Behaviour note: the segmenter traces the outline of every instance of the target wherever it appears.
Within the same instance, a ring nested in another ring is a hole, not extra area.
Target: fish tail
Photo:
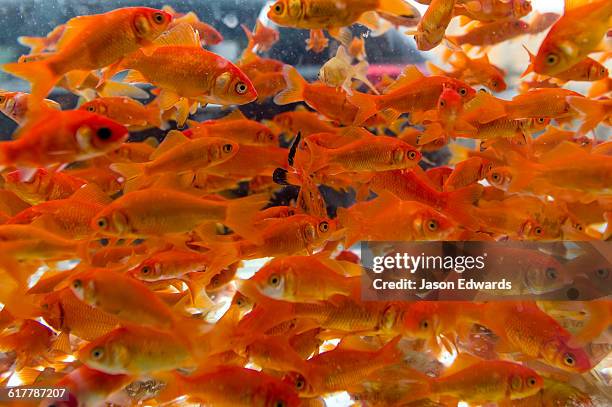
[[[246,239],[255,242],[261,241],[260,232],[255,225],[254,219],[259,211],[267,204],[269,197],[265,194],[259,194],[229,201],[227,205],[226,218],[224,222],[226,226],[230,227],[234,232]]]
[[[523,47],[528,54],[529,58],[529,64],[525,71],[524,71],[520,77],[521,78],[525,77],[526,76],[530,73],[534,72],[535,55],[530,52],[528,48],[524,45],[523,46]]]
[[[317,171],[327,166],[328,164],[328,156],[327,149],[321,146],[316,143],[309,143],[306,141],[310,154],[310,162],[308,167],[308,171],[312,173]]]
[[[568,101],[571,106],[582,113],[585,117],[582,126],[580,127],[579,134],[582,135],[595,128],[605,118],[606,114],[603,105],[593,100],[583,97],[568,97]]]
[[[149,95],[145,90],[141,89],[134,85],[113,81],[106,81],[103,85],[98,91],[99,95],[103,97],[117,97],[124,96],[129,97],[135,99],[148,99]]]
[[[406,2],[402,0],[380,0],[377,8],[375,9],[378,11],[389,14],[396,17],[400,17],[404,19],[408,22],[413,22],[419,18],[420,16],[419,12],[413,6]]]
[[[476,216],[472,212],[473,205],[479,201],[483,191],[483,186],[479,184],[472,185],[449,192],[445,210],[451,217],[461,223],[466,227],[471,229],[475,229],[479,226],[479,222]]]
[[[338,208],[337,212],[337,216],[340,227],[344,229],[344,247],[348,248],[354,245],[360,238],[363,233],[362,228],[363,223],[359,221],[358,217],[351,210],[344,208]]]
[[[442,69],[429,61],[428,62],[427,60],[426,65],[432,75],[446,75],[446,72]]]
[[[354,120],[353,125],[358,126],[362,124],[371,117],[373,116],[380,110],[377,102],[379,97],[375,95],[370,95],[358,92],[354,92],[354,94],[348,97],[349,102],[358,108],[358,110]]]
[[[303,95],[304,89],[307,83],[304,79],[294,67],[287,65],[283,66],[283,76],[287,85],[285,89],[279,93],[274,98],[274,102],[278,105],[284,105],[303,101]]]
[[[354,76],[357,80],[361,81],[377,95],[380,93],[373,84],[368,80],[367,76],[369,65],[365,60],[355,65],[354,70],[355,75]]]
[[[18,43],[22,45],[30,48],[30,54],[37,54],[43,52],[46,47],[45,43],[46,37],[37,37],[21,36],[17,38]]]
[[[110,169],[122,175],[125,179],[124,183],[125,187],[124,189],[126,192],[136,190],[143,185],[145,179],[146,171],[146,167],[145,163],[115,163],[110,165]]]
[[[212,274],[210,273],[190,273],[184,281],[189,290],[193,306],[200,309],[204,309],[208,310],[214,307],[214,303],[207,294],[205,288],[210,281]]]
[[[28,101],[28,110],[31,106],[36,110],[39,104],[49,93],[61,77],[53,71],[48,59],[42,60],[24,63],[10,63],[2,66],[3,70],[13,75],[28,81],[31,83],[31,92],[32,96]]]

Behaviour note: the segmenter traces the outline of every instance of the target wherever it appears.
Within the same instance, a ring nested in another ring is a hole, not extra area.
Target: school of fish
[[[44,37],[19,37],[32,51],[1,69],[30,83],[31,93],[0,90],[0,111],[19,125],[0,145],[0,378],[3,386],[67,387],[71,400],[42,405],[90,406],[181,405],[293,407],[326,405],[331,395],[344,394],[355,406],[603,406],[612,404],[611,299],[588,301],[361,301],[361,258],[349,248],[361,241],[609,241],[612,234],[612,89],[608,69],[612,4],[610,0],[566,0],[563,14],[537,14],[528,0],[416,0],[428,7],[424,13],[405,0],[279,0],[269,3],[268,24],[242,25],[248,44],[236,62],[208,50],[224,37],[194,11],[130,7],[69,19]],[[500,246],[496,255],[532,260],[529,271],[499,263],[529,293],[548,293],[578,281],[594,289],[612,285],[609,262],[593,269],[585,266],[590,254],[562,259]],[[398,77],[368,75],[367,37],[352,37],[351,25],[365,25],[375,37],[396,29],[414,38],[417,49],[442,51],[446,65],[404,66]],[[281,38],[277,27],[311,31],[304,47],[314,53],[334,50],[315,81],[307,81],[295,67],[264,56]],[[517,81],[489,59],[488,50],[548,30],[538,50],[524,48],[531,63]],[[292,107],[265,120],[250,120],[237,106],[265,102]],[[79,96],[79,105],[69,110],[51,98],[54,86]],[[190,117],[210,104],[226,108],[225,116],[198,123]],[[336,208],[322,191],[350,193],[353,201]],[[134,137],[138,131],[161,128],[163,139]],[[575,82],[592,83],[584,95],[563,86]],[[299,190],[296,198],[279,203],[278,196],[288,189]],[[520,91],[509,100],[494,95],[513,86]],[[464,34],[451,36],[447,29],[455,18]],[[450,160],[444,166],[432,158],[445,151]],[[266,263],[248,273],[248,264]],[[31,405],[15,400],[5,405]]]

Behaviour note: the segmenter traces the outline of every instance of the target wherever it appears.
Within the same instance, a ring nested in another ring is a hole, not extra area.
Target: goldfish
[[[433,76],[425,77],[418,69],[409,67],[404,76],[400,76],[396,82],[386,89],[384,95],[368,95],[356,93],[350,99],[359,109],[354,121],[355,124],[360,124],[381,110],[386,116],[388,122],[395,120],[400,113],[431,110],[437,106],[439,97],[444,88],[453,88],[466,102],[474,97],[475,91],[468,85],[458,80],[441,76]]]
[[[55,51],[57,44],[66,30],[66,24],[61,24],[57,26],[44,37],[36,37],[22,36],[17,39],[20,44],[29,47],[31,54],[36,54],[41,53],[45,51]]]
[[[571,81],[597,81],[602,79],[608,77],[608,69],[601,63],[591,58],[587,57],[586,58],[567,69],[554,75],[554,78],[558,79],[564,82]],[[525,48],[529,55],[530,60],[530,64],[522,76],[524,76],[533,71],[533,66],[535,62],[535,56]]]
[[[128,55],[115,65],[108,75],[130,69],[126,82],[142,82],[151,83],[161,89],[158,102],[162,111],[178,106],[177,124],[183,125],[194,103],[244,104],[256,99],[257,95],[249,78],[239,68],[223,57],[201,48],[197,34],[189,25],[181,24],[157,39],[157,45],[150,54],[140,51]],[[189,81],[178,80],[177,72],[182,72]]]
[[[430,4],[418,25],[414,37],[418,50],[427,51],[432,49],[441,43],[445,35],[446,29],[449,24],[452,17],[456,0],[432,0]]]
[[[44,114],[38,116],[18,130],[18,139],[11,141],[5,141],[0,144],[0,165],[7,166],[19,165],[25,167],[32,166],[36,167],[54,164],[83,160],[100,155],[117,148],[119,144],[127,138],[128,133],[126,128],[119,124],[102,116],[87,112],[73,111],[58,111],[51,109]]]
[[[22,124],[25,120],[27,116],[29,94],[21,92],[0,91],[0,111],[18,124]],[[44,105],[50,108],[61,110],[61,106],[55,101],[48,99],[43,100]]]
[[[157,127],[161,127],[161,115],[159,109],[155,106],[144,106],[135,100],[125,97],[110,97],[106,98],[98,98],[85,103],[79,107],[79,109],[102,115],[107,117],[130,128],[143,128],[148,126]]]
[[[510,19],[508,20],[499,20],[483,24],[473,28],[464,34],[455,36],[448,36],[449,41],[459,46],[466,45],[481,47],[490,46],[498,44],[528,33],[530,28],[526,22],[516,19]]]
[[[247,36],[249,42],[248,49],[254,52],[267,52],[273,45],[279,41],[279,32],[273,28],[265,27],[262,22],[258,19],[254,30],[252,34],[246,26],[242,25],[243,30]]]
[[[238,109],[232,113],[218,120],[213,120],[202,122],[189,122],[190,126],[189,130],[184,130],[183,134],[190,138],[211,137],[217,137],[230,139],[241,144],[278,146],[278,137],[268,127],[257,122],[246,118]]]
[[[551,317],[542,311],[534,303],[520,302],[516,303],[498,302],[489,302],[484,307],[482,323],[499,336],[503,342],[498,345],[501,350],[504,345],[509,350],[519,351],[528,356],[541,359],[547,363],[560,369],[572,372],[583,372],[591,368],[590,363],[585,350],[571,345],[571,334],[564,329]]]
[[[527,15],[532,11],[531,0],[516,0],[506,1],[484,0],[477,1],[459,1],[455,10],[455,14],[469,17],[471,19],[485,22],[489,22],[497,20],[503,20],[512,18],[517,19]]]
[[[449,235],[453,230],[455,223],[443,214],[428,206],[414,201],[401,201],[389,192],[372,201],[364,203],[359,203],[347,210],[339,210],[339,220],[341,225],[347,229],[346,244],[348,248],[358,240],[380,241],[385,240],[385,236],[393,240],[405,240],[409,239],[432,240],[443,238]],[[388,234],[393,229],[392,225],[398,225],[398,219],[387,215],[385,209],[394,205],[402,215],[402,226],[395,229],[395,233]]]
[[[294,111],[277,114],[273,119],[274,124],[278,125],[284,131],[294,134],[300,132],[305,136],[318,133],[333,133],[337,130],[332,124],[321,119],[317,113],[299,107]]]
[[[566,1],[566,7],[564,15],[554,23],[540,47],[533,63],[533,69],[536,73],[551,76],[567,70],[582,60],[599,45],[608,28],[608,21],[612,13],[612,6],[606,1]]]
[[[327,61],[322,67],[319,73],[319,78],[321,82],[329,86],[340,87],[350,95],[352,92],[352,83],[353,77],[367,85],[375,94],[379,92],[367,78],[367,72],[368,66],[367,62],[363,61],[355,65],[351,65],[352,59],[344,46],[339,46],[336,56]]]
[[[37,321],[30,319],[26,319],[22,323],[18,330],[12,333],[4,334],[0,336],[0,351],[5,352],[15,352],[17,357],[16,366],[16,370],[20,370],[26,366],[35,365],[37,356],[44,355],[50,352],[53,335],[52,331],[47,327]]]
[[[367,56],[366,51],[365,45],[365,41],[363,37],[360,38],[354,37],[349,45],[347,50],[349,55],[355,59],[359,61],[365,60]]]
[[[534,395],[520,399],[514,400],[511,405],[514,407],[537,405],[552,405],[575,404],[587,406],[593,406],[593,399],[587,394],[567,383],[549,378],[544,378],[542,389]]]
[[[172,190],[163,190],[146,189],[131,192],[114,201],[97,214],[92,221],[92,226],[94,230],[106,235],[115,236],[138,236],[159,235],[186,232],[206,222],[223,222],[237,231],[241,230],[248,231],[250,227],[248,223],[250,217],[265,204],[267,198],[256,195],[239,200],[233,200],[227,202],[197,198],[185,193]],[[173,216],[173,222],[168,222],[169,216]],[[147,212],[141,209],[147,207]],[[254,232],[248,232],[247,237]]]
[[[288,0],[278,0],[270,8],[267,15],[270,20],[282,26],[313,30],[326,29],[332,37],[341,39],[341,42],[349,42],[350,38],[343,38],[348,34],[346,29],[342,29],[358,22],[363,22],[366,26],[371,25],[363,15],[373,11],[381,13],[383,17],[387,14],[393,17],[399,17],[403,23],[411,25],[414,20],[419,17],[418,11],[411,5],[401,0],[370,0],[363,2],[352,0],[343,0],[339,2],[327,0],[301,0],[297,2]]]
[[[456,59],[455,63],[451,58],[451,63],[455,69],[453,72],[445,72],[431,63],[427,63],[433,74],[453,77],[459,79],[470,85],[476,85],[481,84],[486,86],[494,92],[502,92],[508,87],[504,79],[505,72],[489,62],[487,54],[478,59],[471,59],[465,54],[461,52],[456,52],[452,54]]]
[[[73,84],[82,82],[91,70],[103,68],[119,61],[130,53],[147,46],[167,28],[172,18],[169,14],[161,10],[143,7],[130,7],[113,10],[107,13],[75,18],[66,23],[66,28],[56,46],[57,50],[52,56],[39,61],[5,64],[2,69],[31,82],[34,100],[42,100],[63,75],[74,72]],[[99,31],[100,26],[104,26],[104,32]],[[93,30],[97,35],[91,35]]]
[[[199,36],[203,43],[203,45],[217,45],[223,41],[223,36],[212,26],[200,20],[198,16],[194,12],[182,13],[178,12],[166,4],[162,9],[162,10],[169,13],[173,18],[169,26],[169,29],[180,24],[186,23],[190,25]]]
[[[50,172],[43,168],[38,168],[31,178],[24,181],[23,170],[19,170],[13,171],[5,175],[5,188],[16,193],[22,199],[33,205],[48,201],[58,200],[68,198],[86,183],[82,178],[75,177],[63,172]]]
[[[187,376],[175,374],[168,380],[168,386],[160,396],[162,400],[171,400],[186,392],[192,394],[194,399],[208,400],[216,405],[222,406],[293,407],[300,405],[300,401],[296,393],[290,387],[279,379],[263,372],[235,366],[220,366],[208,372]]]
[[[185,137],[181,132],[171,131],[162,144],[150,155],[151,161],[143,163],[116,163],[111,165],[111,169],[121,174],[126,178],[126,182],[130,182],[140,177],[148,177],[170,171],[179,173],[213,166],[228,160],[236,154],[239,148],[238,144],[228,139],[213,137],[207,137],[191,140]]]

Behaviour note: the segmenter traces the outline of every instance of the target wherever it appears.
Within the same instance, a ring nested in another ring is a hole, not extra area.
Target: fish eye
[[[328,231],[329,229],[329,225],[327,221],[322,221],[324,222],[319,223],[318,227],[320,231],[324,233]]]
[[[281,2],[277,2],[274,6],[273,9],[276,14],[280,14],[282,13],[284,8],[282,3]]]
[[[498,86],[498,82],[495,80],[494,79],[491,83],[491,84],[493,88],[497,88]]]
[[[277,400],[274,405],[274,407],[285,407],[286,405],[284,401],[282,400]]]
[[[301,390],[305,388],[305,384],[306,384],[304,379],[300,377],[300,378],[297,379],[295,383],[295,386],[297,390]]]
[[[427,226],[430,231],[435,231],[437,230],[439,225],[437,221],[433,219],[432,219],[427,222]]]
[[[546,64],[550,66],[556,65],[559,61],[559,59],[558,55],[554,53],[551,53],[546,56]]]
[[[576,230],[582,232],[583,230],[584,229],[582,224],[578,223],[576,224],[574,225],[576,226],[574,226]]]
[[[82,286],[82,281],[78,279],[77,279],[73,281],[72,286],[75,289],[80,289]]]
[[[527,383],[528,387],[532,387],[536,385],[537,383],[537,381],[535,377],[530,377],[527,379]]]
[[[428,320],[422,320],[419,325],[420,329],[426,330],[428,329],[430,325]]]
[[[224,154],[225,153],[229,153],[232,152],[233,148],[234,147],[230,144],[226,144],[222,146]]]
[[[102,348],[98,347],[92,350],[91,355],[95,360],[98,360],[102,358],[104,354],[104,352]]]
[[[445,100],[440,100],[439,105],[441,107],[445,107],[446,103]]]
[[[107,140],[111,138],[112,136],[112,132],[109,128],[105,127],[102,127],[98,129],[96,133],[98,138],[99,138],[102,140]]]
[[[494,173],[493,173],[491,177],[493,181],[497,182],[500,181],[500,174],[496,172]]]
[[[550,267],[546,269],[546,275],[549,279],[553,279],[553,280],[557,278],[557,273],[555,268]]]
[[[153,18],[154,21],[159,24],[163,23],[165,19],[163,14],[159,13],[154,13]]]
[[[97,222],[97,226],[102,229],[106,229],[108,226],[108,222],[106,218],[99,218]]]
[[[595,272],[598,277],[603,278],[607,278],[609,275],[609,270],[607,269],[597,269]]]
[[[289,209],[287,212],[287,216],[294,216],[295,214],[295,210],[293,209]]]
[[[417,155],[417,152],[414,150],[410,150],[412,151],[409,151],[407,155],[410,160],[412,160],[416,159]]]
[[[151,270],[149,266],[144,266],[143,268],[142,266],[141,273],[145,275],[149,274]]]
[[[459,89],[459,93],[462,97],[463,96],[467,95],[468,92],[467,89],[462,87],[462,88]]]
[[[242,307],[244,304],[244,300],[242,298],[238,298],[235,303],[238,307]]]
[[[545,123],[545,119],[546,118],[540,117],[536,119],[537,123],[539,124],[543,124]]]
[[[95,112],[96,110],[95,106],[91,105],[89,106],[87,106],[86,110],[90,112]]]
[[[567,352],[564,356],[564,363],[568,366],[574,366],[575,364],[575,358],[572,354],[568,353]]]
[[[239,94],[241,95],[246,93],[248,89],[247,86],[244,82],[238,82],[235,86],[235,91]]]
[[[281,281],[280,277],[276,274],[272,274],[269,279],[269,284],[275,287],[279,285]]]
[[[534,233],[537,235],[542,235],[543,233],[543,229],[539,226],[534,229]]]

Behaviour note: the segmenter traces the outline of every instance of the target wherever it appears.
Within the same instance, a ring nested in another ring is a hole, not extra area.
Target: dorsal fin
[[[401,75],[391,84],[384,90],[384,93],[387,94],[403,86],[425,77],[421,71],[414,65],[407,65],[404,69]]]
[[[164,5],[161,10],[169,13],[173,15],[175,15],[177,14],[176,10],[172,7],[168,5]]]
[[[191,24],[192,23],[196,23],[200,22],[200,21],[197,15],[192,11],[191,11],[181,16],[178,20],[182,23],[187,23]]]
[[[108,205],[112,201],[109,196],[104,193],[97,185],[93,184],[86,184],[76,191],[70,198],[74,200],[87,202],[90,203],[95,203],[104,206]]]
[[[56,49],[60,50],[67,44],[81,34],[85,30],[100,20],[100,15],[88,15],[86,16],[81,16],[75,17],[71,19],[66,23],[64,32],[56,45]]]
[[[181,45],[186,46],[201,47],[199,35],[193,28],[192,26],[187,23],[182,23],[177,25],[170,30],[164,33],[155,39],[154,44],[158,46],[172,46]]]
[[[248,118],[244,115],[240,109],[236,109],[229,114],[225,116],[218,120],[229,121],[244,120],[248,120]]]
[[[150,159],[153,160],[162,154],[177,146],[189,141],[189,140],[182,132],[175,130],[171,130],[166,136],[157,149],[151,154]]]
[[[576,144],[572,142],[568,141],[563,141],[555,147],[541,156],[539,162],[543,164],[556,162],[560,160],[566,160],[570,157],[575,157],[578,155],[582,156],[588,160],[589,153],[588,153],[582,148]]]

